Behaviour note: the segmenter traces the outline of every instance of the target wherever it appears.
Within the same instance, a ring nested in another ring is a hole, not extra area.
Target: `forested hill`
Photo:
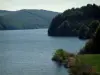
[[[100,6],[99,6],[95,4],[88,4],[85,6],[83,6],[79,8],[74,8],[66,10],[62,13],[57,15],[57,16],[54,17],[49,27],[48,31],[48,35],[51,36],[77,36],[81,37],[85,36],[84,37],[88,36],[89,37],[88,33],[87,33],[90,29],[92,26],[90,26],[92,21],[97,20],[99,21],[100,19]]]
[[[0,10],[0,30],[8,30],[23,29],[33,29],[44,28],[48,28],[51,21],[58,13],[58,12],[49,11],[45,10],[41,10],[29,9],[24,9],[22,10],[16,11],[12,11]]]

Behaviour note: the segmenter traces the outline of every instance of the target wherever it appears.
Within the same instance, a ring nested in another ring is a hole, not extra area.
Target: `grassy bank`
[[[85,72],[86,74],[85,75],[100,75],[100,74],[99,71],[100,73],[100,54],[85,54],[77,55],[71,54],[67,52],[62,49],[58,49],[55,53],[52,58],[52,60],[57,62],[63,65],[64,64],[67,68],[71,68],[69,70],[69,74],[72,75],[83,75]],[[95,73],[99,73],[99,74],[97,74]]]
[[[80,61],[86,64],[90,64],[91,65],[95,68],[97,72],[100,72],[100,54],[93,54],[95,55],[91,54],[86,54],[84,55],[78,55],[78,56],[80,59]]]

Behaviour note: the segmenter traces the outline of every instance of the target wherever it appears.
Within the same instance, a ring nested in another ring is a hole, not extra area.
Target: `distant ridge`
[[[0,10],[0,30],[9,30],[24,29],[35,29],[44,28],[48,28],[52,19],[57,15],[60,13],[56,12],[44,10],[40,9],[42,10],[30,9],[22,9],[24,10],[12,11]]]

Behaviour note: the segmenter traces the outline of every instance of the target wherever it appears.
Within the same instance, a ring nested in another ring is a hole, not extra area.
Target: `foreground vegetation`
[[[94,21],[96,22],[92,22],[92,26],[93,26],[91,29],[92,34],[90,39],[86,42],[85,46],[81,49],[77,55],[75,55],[65,51],[66,50],[60,49],[58,49],[55,53],[52,59],[52,60],[58,62],[56,63],[60,63],[60,64],[65,66],[65,67],[69,68],[69,74],[72,75],[100,75],[100,59],[99,61],[100,55],[100,25],[99,21]],[[96,26],[98,27],[95,29],[93,29],[95,25]]]
[[[90,4],[86,5],[88,6],[83,6],[80,8],[73,8],[65,11],[61,14],[57,15],[52,21],[48,31],[48,35],[53,36],[77,36],[81,39],[88,39],[88,40],[84,46],[78,53],[77,55],[69,53],[62,49],[58,49],[55,53],[52,59],[52,60],[58,62],[56,63],[60,63],[60,64],[65,66],[65,67],[69,68],[69,74],[72,75],[100,75],[100,59],[99,61],[100,55],[100,6],[93,4],[94,5]]]
[[[64,65],[69,68],[70,68],[69,70],[69,74],[72,75],[100,75],[100,59],[99,61],[100,55],[100,25],[99,21],[94,21],[96,22],[92,22],[93,27],[91,28],[92,30],[91,29],[92,33],[91,38],[86,42],[85,46],[81,49],[77,55],[72,54],[67,52],[62,49],[58,49],[55,53],[52,59],[53,60],[57,62],[59,62],[63,65]],[[95,26],[96,26],[97,24],[97,27],[95,31],[93,28]]]
[[[69,68],[69,74],[72,75],[100,75],[99,71],[100,73],[100,59],[99,61],[100,55],[98,54],[93,55],[91,54],[77,55],[71,54],[67,52],[62,49],[58,49],[55,53],[52,58],[52,60],[58,62],[59,63],[67,68]],[[68,59],[71,57],[72,57],[76,60],[74,60],[75,61],[73,66],[73,60],[71,60],[71,62],[72,63],[68,64],[70,60]]]
[[[92,26],[93,26],[91,29],[92,33],[93,32],[90,39],[86,42],[85,46],[80,50],[79,54],[100,54],[100,22],[99,21],[97,22],[92,22]],[[94,31],[94,26],[98,26],[97,27]]]
[[[100,72],[100,59],[99,61],[100,57],[100,54],[94,54],[96,55],[90,54],[86,54],[84,55],[78,55],[78,57],[81,61],[82,62],[86,64],[89,64],[93,66],[97,72]]]

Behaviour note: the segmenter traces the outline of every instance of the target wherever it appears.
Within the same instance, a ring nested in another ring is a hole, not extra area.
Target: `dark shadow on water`
[[[63,67],[62,66],[62,64],[57,62],[55,62],[56,66],[59,68]]]
[[[68,72],[66,68],[64,68],[64,67],[61,63],[55,62],[54,63],[56,67],[55,75],[68,75]]]

